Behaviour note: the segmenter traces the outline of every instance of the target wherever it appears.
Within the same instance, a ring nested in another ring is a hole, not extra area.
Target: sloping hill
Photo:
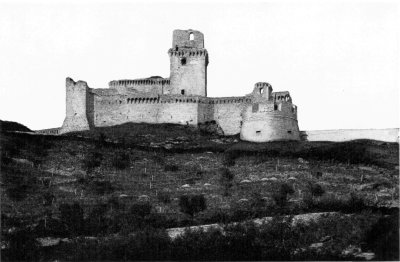
[[[29,128],[19,123],[11,121],[6,121],[0,120],[0,132],[7,131],[14,131],[29,132],[33,132]]]

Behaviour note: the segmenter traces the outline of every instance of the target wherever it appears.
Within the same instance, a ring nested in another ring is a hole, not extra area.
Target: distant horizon
[[[171,46],[173,29],[194,29],[203,33],[210,58],[208,69],[208,97],[242,96],[251,93],[256,82],[269,82],[275,91],[289,91],[294,103],[298,108],[298,121],[300,130],[381,129],[399,128],[399,46],[398,19],[399,3],[392,1],[355,1],[345,2],[323,1],[272,1],[240,2],[197,2],[189,4],[182,2],[149,2],[104,1],[97,3],[92,1],[52,3],[48,0],[38,3],[0,3],[0,55],[3,61],[0,66],[0,119],[21,123],[33,130],[38,130],[60,127],[65,117],[65,78],[70,77],[75,81],[83,80],[92,88],[108,88],[108,82],[113,80],[143,78],[154,76],[169,77],[169,60],[167,51]]]

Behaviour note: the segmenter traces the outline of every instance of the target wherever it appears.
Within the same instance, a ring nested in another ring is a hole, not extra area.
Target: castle
[[[207,97],[207,68],[209,61],[208,51],[204,47],[204,36],[200,31],[190,30],[173,30],[172,48],[168,50],[170,61],[170,78],[155,76],[147,78],[128,80],[116,80],[109,82],[109,88],[105,89],[90,88],[85,81],[74,82],[71,78],[66,78],[66,116],[59,133],[86,130],[94,127],[111,126],[128,122],[159,123],[172,123],[195,126],[213,121],[219,125],[225,135],[231,135],[240,134],[241,139],[254,142],[261,142],[277,140],[300,140],[300,134],[297,121],[297,107],[293,104],[289,92],[272,92],[272,86],[265,82],[256,83],[252,93],[239,97]]]

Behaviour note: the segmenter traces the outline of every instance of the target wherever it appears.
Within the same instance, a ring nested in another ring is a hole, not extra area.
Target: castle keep
[[[242,140],[257,142],[277,140],[299,140],[300,138],[297,120],[297,107],[293,104],[289,92],[272,92],[272,87],[268,83],[262,82],[256,83],[252,93],[239,97],[207,97],[207,68],[209,61],[208,53],[204,46],[204,37],[201,32],[193,30],[174,30],[173,35],[172,47],[168,50],[170,61],[170,74],[169,78],[154,76],[147,78],[127,80],[116,80],[109,82],[109,88],[105,89],[90,88],[85,81],[74,82],[71,78],[66,78],[66,117],[59,133],[64,133],[74,131],[87,130],[94,127],[111,126],[128,122],[159,123],[172,123],[197,126],[199,124],[215,121],[226,135],[240,134]]]

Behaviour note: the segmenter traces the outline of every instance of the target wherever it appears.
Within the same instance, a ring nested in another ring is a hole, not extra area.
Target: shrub
[[[231,193],[229,191],[233,185],[234,175],[228,168],[224,167],[225,168],[221,168],[220,173],[220,182],[221,184],[224,188],[224,195],[227,196]]]
[[[20,169],[16,167],[14,168],[6,166],[2,166],[1,175],[2,181],[4,185],[5,190],[9,198],[14,201],[21,201],[25,199],[29,193],[33,191],[36,187],[38,185],[38,181],[35,173],[30,170]]]
[[[111,182],[107,180],[95,180],[91,182],[91,187],[97,194],[101,195],[108,194],[114,191],[114,188]]]
[[[35,239],[35,237],[32,231],[27,229],[19,230],[11,234],[4,235],[5,240],[8,241],[8,245],[9,245],[7,249],[1,251],[1,260],[8,261],[31,261],[38,260],[40,252],[39,249],[39,243]]]
[[[175,172],[179,170],[179,167],[176,165],[171,164],[167,164],[166,166],[165,164],[164,171],[166,171]]]
[[[273,194],[273,198],[278,206],[282,208],[285,206],[286,206],[287,202],[288,195],[290,195],[294,193],[294,190],[292,186],[286,183],[282,183],[284,184],[281,184],[278,192],[276,192]]]
[[[99,152],[94,151],[89,153],[85,156],[85,157],[83,161],[83,167],[87,172],[88,173],[92,173],[95,168],[100,166],[103,158],[103,155]]]
[[[182,212],[189,215],[193,218],[194,215],[206,209],[206,200],[204,196],[204,195],[199,194],[201,195],[184,195],[180,196],[179,201],[179,205],[181,212]]]
[[[375,259],[382,261],[388,260],[395,261],[399,261],[399,214],[396,210],[395,213],[389,216],[381,217],[375,225],[373,225],[366,235],[366,244],[369,249],[373,250],[376,255]]]
[[[112,166],[116,168],[121,170],[126,168],[129,167],[130,163],[130,157],[128,153],[123,152],[119,152],[115,154],[112,160]]]
[[[312,196],[317,197],[318,197],[322,196],[325,192],[325,191],[321,185],[316,183],[309,183],[308,186],[308,188]]]
[[[79,203],[75,202],[72,204],[61,204],[59,208],[59,209],[61,213],[61,221],[67,226],[68,230],[71,235],[79,235],[82,233],[84,225],[83,214],[83,210]]]
[[[157,197],[159,201],[165,204],[167,204],[171,202],[171,195],[170,193],[165,191],[162,191],[158,193]]]
[[[150,203],[146,202],[139,202],[132,204],[132,206],[130,208],[130,213],[135,216],[142,218],[143,218],[151,213],[152,206]]]

